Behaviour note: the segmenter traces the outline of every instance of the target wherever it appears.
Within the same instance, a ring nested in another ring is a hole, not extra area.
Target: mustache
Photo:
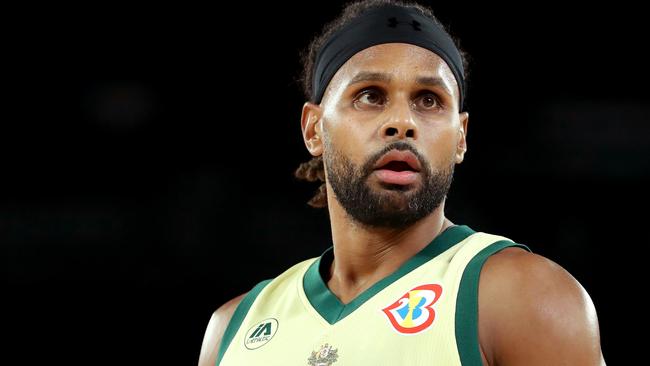
[[[419,161],[424,172],[427,166],[422,156],[415,147],[408,143],[403,141],[397,141],[387,145],[381,150],[373,154],[364,165],[362,169],[365,175],[370,175],[373,171],[376,164],[379,159],[387,153],[392,150],[405,151],[409,151],[413,153]]]

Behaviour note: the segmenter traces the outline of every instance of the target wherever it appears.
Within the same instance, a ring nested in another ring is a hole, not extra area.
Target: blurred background
[[[278,3],[217,5],[208,8],[195,5],[137,7],[110,3],[88,7],[21,9],[5,13],[4,32],[0,196],[0,247],[3,315],[2,328],[9,341],[2,353],[16,364],[39,364],[45,361],[66,364],[196,364],[206,324],[216,307],[303,259],[318,255],[331,244],[327,212],[306,205],[318,186],[293,179],[294,168],[310,158],[300,134],[300,113],[304,99],[295,79],[301,68],[298,53],[326,22],[338,14],[342,1],[290,6]],[[543,3],[520,5],[491,4],[471,7],[466,4],[427,2],[472,58],[467,105],[470,116],[466,161],[458,167],[445,210],[452,222],[512,238],[560,264],[582,283],[593,299],[599,315],[603,350],[608,364],[620,364],[632,358],[641,341],[627,335],[628,329],[642,327],[644,306],[640,299],[647,277],[644,272],[648,199],[650,115],[644,14],[621,3],[606,7]]]

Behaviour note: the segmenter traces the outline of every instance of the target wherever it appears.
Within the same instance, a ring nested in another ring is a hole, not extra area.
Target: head
[[[313,158],[296,169],[296,177],[312,181],[323,181],[318,193],[309,203],[312,207],[327,207],[328,195],[336,200],[352,220],[371,227],[400,228],[408,226],[430,214],[443,203],[451,184],[455,165],[462,162],[467,149],[466,141],[468,113],[460,110],[460,85],[449,65],[440,56],[428,49],[408,43],[394,42],[374,45],[357,52],[338,69],[329,82],[321,99],[316,101],[312,80],[317,52],[329,36],[367,9],[386,3],[397,4],[414,8],[437,23],[431,11],[418,5],[408,5],[395,1],[372,0],[354,3],[346,7],[339,18],[326,26],[322,34],[314,39],[303,56],[304,68],[301,80],[308,101],[303,106],[301,124],[305,145]],[[415,156],[419,164],[419,170],[414,181],[408,184],[394,184],[387,181],[376,168],[380,159],[390,150],[407,151]],[[467,59],[461,51],[465,68]]]

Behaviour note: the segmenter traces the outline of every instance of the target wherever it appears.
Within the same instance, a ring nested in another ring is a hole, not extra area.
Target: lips
[[[417,172],[421,171],[420,170],[420,164],[417,158],[413,153],[409,151],[404,151],[392,150],[383,156],[382,156],[375,166],[375,170],[382,169],[397,171],[402,171],[409,170]]]
[[[414,183],[418,179],[420,170],[420,165],[418,160],[414,154],[409,151],[405,151],[391,150],[380,159],[375,166],[375,170],[374,172],[378,179],[386,183],[401,185],[408,185]]]

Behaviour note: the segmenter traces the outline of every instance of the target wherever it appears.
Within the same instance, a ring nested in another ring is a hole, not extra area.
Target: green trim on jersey
[[[341,320],[353,312],[369,299],[388,286],[415,269],[457,244],[475,232],[466,225],[457,225],[449,227],[437,236],[423,249],[406,262],[393,273],[379,281],[359,295],[348,304],[343,304],[329,289],[320,275],[320,267],[321,259],[325,256],[332,256],[333,246],[326,250],[308,269],[303,279],[303,284],[305,295],[313,307],[329,324],[333,324]]]
[[[259,294],[273,279],[268,279],[259,283],[244,297],[237,307],[223,335],[219,350],[218,356],[216,360],[216,366],[218,366],[233,338],[236,334],[241,324],[253,303]]]
[[[462,278],[459,287],[456,305],[455,324],[456,322],[456,340],[462,365],[477,366],[482,366],[482,358],[480,352],[480,347],[478,333],[478,295],[479,279],[481,270],[488,257],[508,247],[520,247],[530,252],[532,252],[527,246],[510,241],[502,240],[494,243],[485,248],[473,257],[464,270]]]

